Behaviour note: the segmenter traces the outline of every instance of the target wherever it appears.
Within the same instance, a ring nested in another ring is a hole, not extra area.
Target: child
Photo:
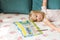
[[[59,32],[60,32],[60,28],[57,28],[55,25],[50,22],[49,20],[46,18],[46,15],[45,15],[47,12],[46,12],[46,3],[47,3],[47,0],[43,0],[43,7],[42,7],[42,11],[32,11],[30,12],[29,19],[35,22],[44,22],[44,23],[53,29]],[[43,12],[42,12],[43,11]]]

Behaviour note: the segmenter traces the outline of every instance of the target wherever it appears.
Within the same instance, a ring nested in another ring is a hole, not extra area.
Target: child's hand
[[[56,28],[57,31],[60,32],[60,28]]]

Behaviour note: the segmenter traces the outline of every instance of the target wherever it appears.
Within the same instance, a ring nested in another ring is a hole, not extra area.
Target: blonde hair
[[[38,20],[30,19],[30,18],[33,13],[36,14],[37,13],[42,14],[43,17],[41,21],[43,21],[44,17],[45,17],[45,13],[40,11],[31,11],[29,15],[29,19],[35,22]]]

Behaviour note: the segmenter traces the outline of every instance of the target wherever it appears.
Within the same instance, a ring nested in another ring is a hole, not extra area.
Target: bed
[[[40,28],[41,29],[49,29],[45,31],[44,31],[42,32],[44,33],[36,36],[27,37],[23,37],[16,27],[16,25],[12,22],[20,21],[18,20],[28,19],[28,15],[26,14],[8,14],[0,13],[0,40],[60,40],[60,33],[52,29],[44,24],[45,23],[40,22],[36,22],[36,23]],[[60,22],[58,21],[53,21],[55,22],[51,22],[54,23],[57,27],[60,26]]]

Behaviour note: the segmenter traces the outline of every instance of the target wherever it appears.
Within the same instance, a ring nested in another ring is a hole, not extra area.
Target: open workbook
[[[15,24],[18,29],[24,37],[33,36],[39,35],[43,33],[40,29],[34,22],[27,20],[23,21],[15,22]]]

